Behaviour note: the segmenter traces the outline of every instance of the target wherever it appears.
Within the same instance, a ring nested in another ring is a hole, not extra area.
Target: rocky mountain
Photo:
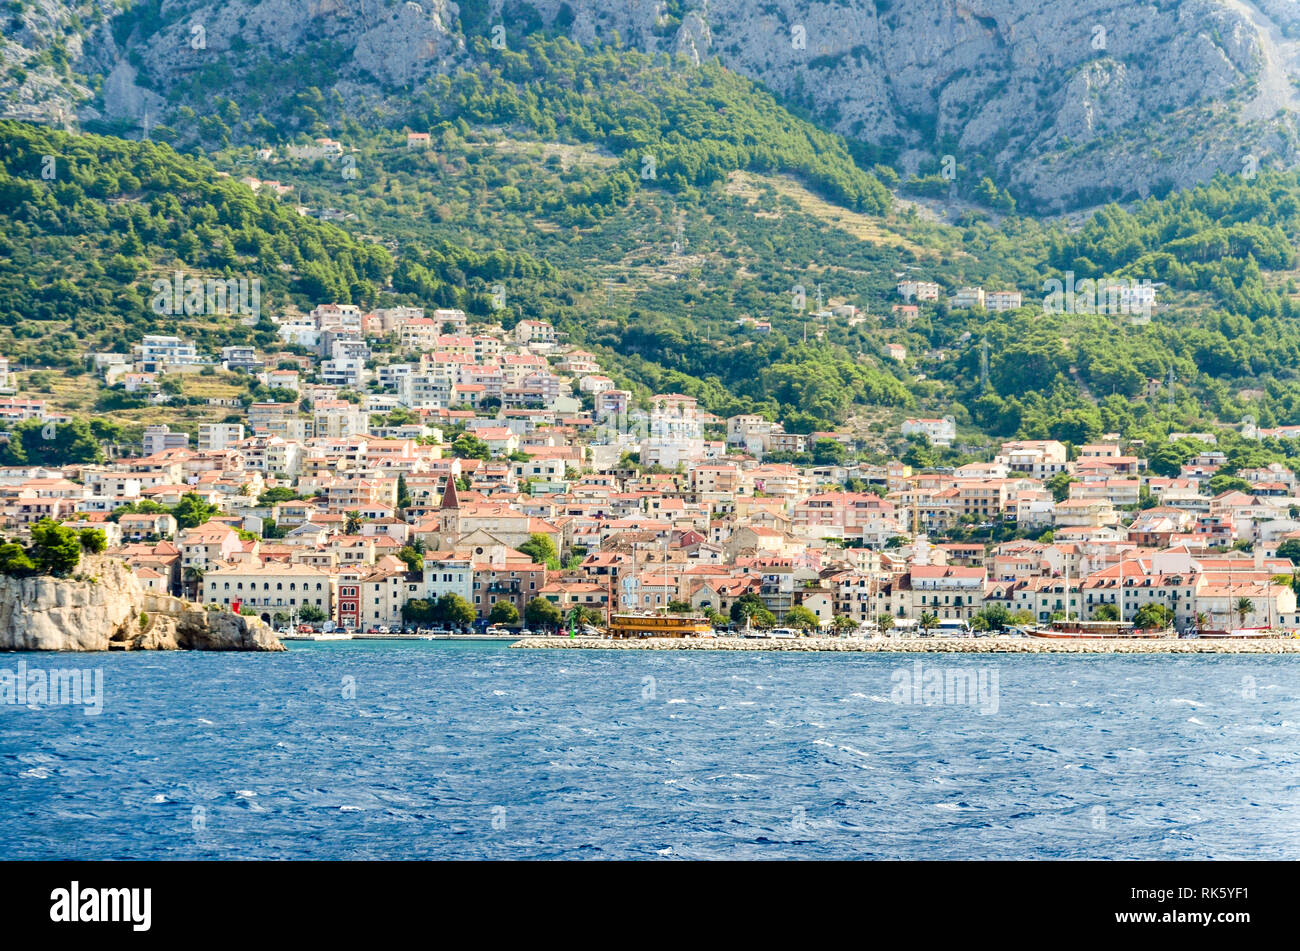
[[[632,43],[690,48],[694,55],[718,55],[723,63],[760,81],[850,138],[896,145],[907,171],[953,156],[955,166],[990,167],[994,178],[1031,206],[1054,210],[1115,195],[1117,181],[1140,196],[1168,184],[1185,186],[1221,170],[1236,171],[1270,157],[1287,164],[1295,160],[1297,44],[1286,37],[1300,24],[1296,5],[1276,1],[1263,9],[1241,0],[1167,0],[1151,3],[1087,0],[1066,3],[1025,0],[877,0],[873,2],[771,2],[758,5],[742,0],[707,0],[684,17],[673,38],[657,39],[658,23],[638,4],[580,4],[571,30],[581,42],[617,29]],[[539,4],[558,15],[565,3],[545,0]]]
[[[1015,194],[1024,209],[1054,211],[1187,186],[1221,171],[1246,172],[1271,164],[1289,166],[1297,160],[1296,117],[1300,110],[1300,7],[1289,0],[1070,0],[771,0],[757,5],[753,0],[536,0],[532,3],[428,0],[140,0],[119,13],[117,0],[18,0],[0,11],[0,115],[56,121],[115,119],[134,125],[158,123],[182,101],[200,111],[216,97],[195,94],[220,88],[247,115],[311,85],[357,114],[359,106],[384,112],[401,105],[402,91],[436,74],[506,51],[526,33],[543,28],[585,44],[618,42],[648,51],[682,54],[694,62],[714,56],[850,139],[877,146],[906,174],[949,170],[958,175],[988,175]]]

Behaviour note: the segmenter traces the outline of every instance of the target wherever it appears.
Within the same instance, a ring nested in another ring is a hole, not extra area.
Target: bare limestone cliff
[[[202,87],[234,101],[247,121],[301,90],[339,100],[352,114],[400,117],[409,91],[439,74],[474,65],[471,39],[493,39],[489,60],[518,47],[527,31],[544,28],[586,45],[599,41],[683,56],[692,64],[712,59],[755,79],[846,137],[889,148],[905,173],[933,166],[947,154],[972,175],[988,174],[1015,194],[1026,211],[1053,212],[1195,184],[1219,172],[1238,173],[1247,167],[1294,166],[1300,159],[1300,4],[1287,0],[679,0],[168,0],[158,5],[107,0],[28,0],[0,12],[0,115],[67,123],[109,119],[137,128],[166,121],[170,93],[201,113],[213,107],[207,96],[184,98],[196,77],[220,77]],[[265,78],[292,61],[301,84]]]
[[[86,556],[74,578],[0,576],[0,650],[54,650],[77,651],[127,650],[172,650],[176,649],[274,651],[285,650],[264,621],[197,605],[177,598],[147,592],[123,561],[105,556]]]
[[[579,44],[614,38],[648,52],[684,52],[696,61],[717,56],[725,66],[758,80],[787,100],[803,106],[836,131],[852,139],[894,145],[908,171],[949,153],[961,164],[986,168],[1038,211],[1058,211],[1116,197],[1115,181],[1131,183],[1134,198],[1170,185],[1185,187],[1222,172],[1239,173],[1250,156],[1261,164],[1294,165],[1300,96],[1292,80],[1300,73],[1300,5],[1271,0],[916,0],[690,0],[678,22],[666,4],[618,0],[532,0],[544,22],[563,25]]]

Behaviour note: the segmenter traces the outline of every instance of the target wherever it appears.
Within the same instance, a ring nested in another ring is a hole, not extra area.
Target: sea
[[[0,707],[0,859],[1095,859],[1292,859],[1300,857],[1300,657],[1268,655],[992,655],[511,649],[496,643],[295,642],[286,653],[0,654],[0,675],[76,669],[87,685],[103,674],[97,710],[82,697],[9,693]]]

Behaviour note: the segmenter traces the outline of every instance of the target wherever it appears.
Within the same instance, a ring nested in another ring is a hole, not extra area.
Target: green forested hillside
[[[260,279],[264,309],[282,307],[292,299],[317,300],[323,296],[364,303],[373,301],[392,276],[393,260],[383,247],[358,240],[341,229],[300,216],[287,204],[254,195],[246,186],[220,176],[208,162],[177,154],[169,146],[90,135],[79,136],[24,124],[0,122],[0,288],[0,321],[8,338],[1,345],[12,358],[26,355],[50,364],[80,363],[85,348],[113,349],[142,334],[177,328],[150,308],[151,280],[177,269],[196,274]]]
[[[1077,442],[1108,432],[1151,436],[1255,416],[1265,425],[1300,422],[1300,337],[1295,313],[1294,244],[1300,234],[1300,182],[1292,172],[1231,177],[1130,207],[1106,206],[1081,226],[1017,216],[998,195],[947,220],[888,193],[898,176],[877,159],[791,115],[756,85],[712,64],[699,68],[606,46],[592,51],[537,35],[516,51],[493,51],[492,63],[442,77],[412,91],[405,115],[336,121],[309,87],[288,102],[303,115],[266,123],[217,99],[181,98],[159,132],[179,149],[7,124],[0,157],[0,214],[4,219],[0,345],[14,355],[54,354],[53,363],[73,361],[81,341],[106,349],[149,330],[179,330],[147,308],[149,279],[174,267],[262,277],[269,307],[308,307],[323,300],[457,305],[486,320],[494,288],[503,287],[507,306],[491,319],[547,318],[599,353],[617,379],[641,392],[672,389],[697,394],[714,412],[763,411],[802,431],[849,425],[888,448],[904,413],[953,414],[968,446],[996,437],[1049,435]],[[1129,278],[1158,283],[1161,306],[1146,326],[1116,316],[1044,312],[1044,281]],[[972,283],[1023,291],[1025,307],[999,315],[927,304],[912,322],[893,316],[894,285],[904,274],[937,281],[948,291]],[[284,182],[307,209],[337,209],[337,227],[298,214],[290,200],[254,194],[237,180],[244,175]],[[292,159],[284,146],[311,141],[308,133],[339,138],[348,161]],[[211,340],[270,342],[272,327],[229,322],[202,328]],[[819,291],[824,301],[857,304],[857,319],[815,314]],[[43,155],[57,155],[60,176],[46,182],[39,174]],[[407,131],[428,131],[430,148],[407,148]],[[906,347],[904,363],[887,357],[888,342]]]

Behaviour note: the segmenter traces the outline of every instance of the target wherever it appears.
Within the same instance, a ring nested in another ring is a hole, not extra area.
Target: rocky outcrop
[[[174,597],[147,592],[123,561],[105,556],[85,557],[76,576],[68,579],[47,576],[17,577],[0,575],[0,650],[100,651],[105,650],[173,650],[177,649],[275,651],[284,649],[265,621],[205,607]]]
[[[1217,173],[1298,162],[1300,104],[1300,6],[1292,0],[859,0],[687,0],[674,6],[648,0],[509,0],[459,5],[449,0],[168,0],[157,17],[118,11],[116,0],[28,0],[17,13],[0,12],[0,114],[67,122],[101,115],[137,123],[163,121],[161,92],[185,87],[202,72],[220,69],[231,79],[222,89],[250,117],[281,91],[266,84],[244,87],[242,79],[298,57],[324,58],[310,80],[327,96],[337,91],[348,110],[400,115],[410,87],[471,62],[471,40],[496,36],[514,50],[524,32],[542,24],[585,45],[614,41],[646,51],[679,54],[692,64],[712,59],[753,78],[847,137],[891,147],[906,173],[953,155],[963,175],[989,175],[1013,192],[1027,211],[1053,212],[1195,184]],[[39,64],[57,41],[68,51],[70,72]]]
[[[245,91],[240,84],[241,73],[324,49],[340,51],[339,60],[328,67],[334,86],[351,109],[366,103],[383,107],[375,93],[395,90],[450,70],[465,43],[454,28],[458,8],[446,0],[234,0],[179,0],[168,4],[168,13],[155,33],[138,26],[127,36],[123,49],[117,49],[111,31],[103,31],[93,45],[94,68],[114,77],[115,83],[103,87],[103,108],[110,115],[140,118],[153,93],[126,82],[118,64],[128,56],[140,64],[153,89],[164,90],[205,68],[228,67],[234,80],[226,93],[239,103]],[[251,89],[258,99],[275,96],[275,89]],[[331,89],[328,81],[313,80],[327,94]]]
[[[1189,0],[1135,3],[1131,0],[879,0],[847,3],[840,0],[694,0],[675,28],[653,13],[664,5],[617,0],[532,0],[544,20],[552,23],[572,11],[571,35],[579,42],[619,39],[646,52],[681,52],[695,62],[712,57],[808,109],[845,137],[895,146],[907,171],[938,159],[936,142],[971,174],[990,174],[1034,211],[1060,211],[1106,199],[1139,197],[1165,183],[1186,187],[1221,172],[1240,172],[1244,156],[1253,155],[1262,164],[1294,164],[1296,116],[1300,98],[1289,79],[1300,72],[1300,17],[1295,4],[1274,0]]]

